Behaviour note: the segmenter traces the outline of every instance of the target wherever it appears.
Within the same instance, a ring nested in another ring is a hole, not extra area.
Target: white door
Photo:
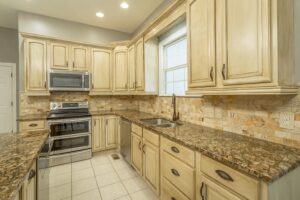
[[[13,104],[13,80],[12,73],[13,75],[13,70],[12,66],[8,66],[0,63],[0,133],[4,133],[13,132],[14,128],[14,118],[13,111],[14,113]]]

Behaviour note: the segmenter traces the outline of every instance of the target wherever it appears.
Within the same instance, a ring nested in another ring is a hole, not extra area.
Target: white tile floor
[[[129,200],[158,200],[158,199],[141,177],[132,169],[130,165],[123,160],[119,154],[120,158],[119,160],[113,160],[111,156],[114,152],[105,152],[93,155],[92,159],[64,165],[53,167],[50,170],[50,200]]]

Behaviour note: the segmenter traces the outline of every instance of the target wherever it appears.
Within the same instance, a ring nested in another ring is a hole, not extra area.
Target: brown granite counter
[[[47,118],[47,114],[29,114],[27,115],[22,115],[18,117],[18,121],[26,121],[41,120],[46,120]]]
[[[175,128],[161,128],[148,125],[139,120],[141,119],[159,117],[146,113],[135,111],[123,110],[125,111],[106,111],[92,112],[93,115],[116,114],[133,122],[149,129],[165,137],[201,153],[230,167],[250,176],[268,183],[272,182],[283,176],[294,169],[300,166],[300,149],[290,147],[237,134],[209,128],[184,122]]]
[[[12,133],[8,133],[0,134],[0,200],[9,200],[13,199],[16,195],[32,165],[34,161],[37,157],[48,136],[48,131],[34,131],[36,132]]]

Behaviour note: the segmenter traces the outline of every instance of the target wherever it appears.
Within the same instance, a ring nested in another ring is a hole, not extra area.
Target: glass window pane
[[[166,95],[172,95],[174,93],[173,88],[173,83],[167,83],[166,86]]]
[[[182,68],[174,70],[174,81],[184,81],[186,79],[185,76],[185,68]]]
[[[173,82],[174,78],[173,80],[173,71],[167,71],[166,74],[166,81],[167,83],[172,82]]]
[[[172,45],[165,47],[166,55],[166,68],[168,68],[183,65],[187,63],[187,41],[188,40],[185,39],[181,40],[172,44]]]
[[[184,95],[185,93],[185,82],[183,81],[179,82],[175,82],[174,85],[174,93],[177,95]]]

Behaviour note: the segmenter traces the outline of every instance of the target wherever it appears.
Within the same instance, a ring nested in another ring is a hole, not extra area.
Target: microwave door
[[[50,72],[49,75],[49,90],[52,91],[89,91],[89,87],[86,86],[85,79],[85,73],[65,72]],[[87,77],[89,76],[87,73]]]

